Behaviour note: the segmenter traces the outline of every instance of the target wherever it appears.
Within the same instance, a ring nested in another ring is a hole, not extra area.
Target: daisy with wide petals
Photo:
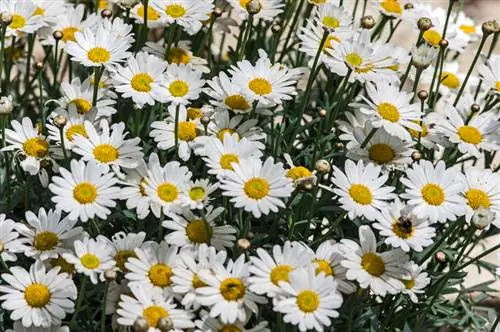
[[[194,181],[190,181],[187,185],[184,190],[183,202],[182,205],[191,209],[202,209],[208,204],[211,199],[210,195],[218,189],[218,183],[211,184],[208,179],[198,179]]]
[[[176,45],[172,45],[167,54],[167,44],[166,46],[163,39],[157,42],[146,42],[144,50],[149,53],[156,56],[161,59],[166,61],[170,64],[185,65],[191,64],[193,71],[199,71],[203,73],[210,73],[210,70],[207,65],[208,61],[203,58],[194,55],[191,50],[191,41],[187,40],[180,40]]]
[[[315,21],[319,23],[322,26],[335,31],[343,30],[347,30],[351,28],[352,22],[351,13],[343,7],[327,3],[322,6],[316,7],[315,14]]]
[[[480,209],[488,209],[494,213],[495,215],[493,222],[497,227],[500,226],[500,176],[498,173],[494,173],[489,169],[482,169],[475,167],[465,168],[465,184],[464,195],[467,203],[466,206],[467,210],[465,216],[466,221],[470,222],[473,217],[474,213]]]
[[[478,72],[482,79],[484,83],[486,88],[496,94],[500,94],[500,56],[493,54],[491,58],[485,61],[484,65],[482,63],[478,65]]]
[[[423,272],[423,267],[419,266],[411,260],[405,267],[409,274],[409,278],[403,279],[401,280],[405,286],[402,291],[402,293],[408,295],[413,303],[418,303],[418,294],[423,294],[425,291],[425,287],[429,284],[431,280],[428,276],[428,272]]]
[[[13,220],[6,218],[6,214],[0,214],[0,242],[4,248],[1,252],[1,259],[5,262],[13,262],[17,261],[16,253],[23,252],[22,241],[19,237],[19,233],[16,230],[16,224]]]
[[[37,261],[31,266],[28,271],[18,266],[11,267],[8,273],[1,274],[4,282],[0,287],[0,292],[5,294],[0,296],[0,300],[2,300],[2,308],[11,312],[10,317],[13,320],[21,320],[24,327],[49,327],[52,325],[60,325],[66,314],[74,312],[74,301],[77,296],[77,289],[72,279],[65,273],[59,273],[60,269],[56,267],[47,271],[45,267],[41,261]]]
[[[36,11],[36,7],[31,0],[29,1],[2,0],[0,3],[0,12],[7,14],[12,16],[12,22],[7,27],[6,32],[6,36],[20,36],[24,33],[33,33],[43,25],[42,19],[40,15],[32,15]]]
[[[306,167],[305,166],[295,165],[291,157],[288,153],[284,153],[284,159],[288,165],[288,169],[286,171],[286,176],[294,181],[294,185],[298,185],[302,183],[306,183],[308,182],[312,183],[316,183],[316,177],[315,172],[313,172]]]
[[[204,92],[212,98],[210,102],[216,109],[216,111],[223,111],[230,110],[237,114],[240,113],[244,114],[249,113],[252,109],[253,98],[247,93],[243,87],[233,83],[226,73],[221,71],[218,76],[214,76],[211,80],[207,81],[209,88],[204,89]]]
[[[279,14],[283,12],[285,5],[281,0],[260,0],[259,3],[261,7],[258,13],[254,14],[254,22],[257,22],[259,18],[266,21],[271,21],[275,19]],[[231,5],[238,15],[242,20],[247,20],[249,15],[246,7],[250,0],[228,0],[227,2]]]
[[[98,236],[98,239],[108,243],[108,245],[111,249],[110,254],[114,259],[116,263],[116,267],[122,272],[127,272],[125,264],[130,257],[136,257],[134,250],[141,247],[143,245],[146,234],[145,232],[133,233],[118,232],[111,237],[111,241],[107,238],[103,236]]]
[[[71,150],[73,147],[73,141],[77,134],[84,137],[88,137],[84,124],[86,120],[94,124],[95,116],[95,112],[91,112],[84,114],[78,113],[76,107],[69,107],[68,111],[58,108],[57,113],[53,113],[46,125],[49,134],[48,139],[60,146],[64,145],[67,150]],[[63,115],[66,119],[66,123],[62,129],[62,139],[61,136],[61,129],[54,123],[57,115]]]
[[[446,169],[444,161],[440,161],[434,166],[430,161],[422,160],[417,164],[413,164],[412,168],[406,171],[406,178],[402,178],[401,181],[406,187],[405,193],[401,194],[401,198],[408,199],[408,203],[412,208],[412,213],[422,219],[428,218],[431,223],[439,222],[443,223],[447,220],[453,221],[466,213],[466,201],[461,195],[464,189],[463,175],[455,169],[451,168]]]
[[[205,21],[209,19],[214,6],[212,0],[206,1],[176,0],[153,0],[151,5],[160,15],[162,21],[169,25],[177,24],[183,28],[190,35],[195,35],[202,27],[202,21]]]
[[[180,105],[178,104],[186,105],[191,101],[197,99],[205,82],[201,77],[203,72],[196,70],[194,70],[191,64],[183,65],[172,64],[167,67],[165,74],[164,86],[166,87],[162,102],[169,103],[173,105]]]

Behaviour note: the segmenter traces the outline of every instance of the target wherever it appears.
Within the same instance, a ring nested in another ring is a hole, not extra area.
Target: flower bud
[[[490,20],[492,21],[487,21],[482,24],[482,30],[485,35],[489,35],[494,33],[498,33],[500,30],[500,26],[498,22],[494,20]]]
[[[44,67],[44,63],[42,62],[36,62],[34,66],[36,70],[42,70]]]
[[[260,1],[256,0],[251,0],[246,4],[246,8],[247,12],[251,15],[255,15],[259,13],[261,11],[262,7]]]
[[[220,17],[221,15],[222,17],[223,11],[221,8],[217,7],[216,7],[213,12],[213,16],[216,18]]]
[[[440,251],[435,254],[435,258],[439,263],[443,263],[446,262],[446,255],[442,252]]]
[[[480,111],[480,106],[478,104],[474,103],[475,104],[472,104],[470,109],[472,113],[476,113]]]
[[[142,317],[140,317],[136,319],[133,324],[133,331],[136,332],[147,332],[149,329],[149,325],[147,321]]]
[[[103,9],[101,12],[101,17],[104,18],[110,18],[113,14],[113,12],[111,10],[107,9]]]
[[[412,64],[417,68],[422,70],[427,68],[434,60],[438,53],[437,49],[433,47],[429,46],[425,44],[423,44],[418,47],[414,46],[411,51],[412,57]]]
[[[61,40],[63,37],[64,36],[62,31],[58,30],[57,30],[55,31],[54,31],[52,35],[53,35],[53,38],[57,41]]]
[[[315,165],[315,170],[319,173],[324,174],[329,173],[331,169],[331,165],[327,160],[321,159],[317,161]]]
[[[414,5],[410,3],[406,3],[404,6],[405,11],[406,10],[410,10],[414,8]]]
[[[344,144],[341,142],[337,142],[336,144],[335,142],[335,147],[337,150],[341,150],[344,149]]]
[[[210,118],[206,116],[203,116],[200,120],[200,121],[203,126],[207,126],[210,122]]]
[[[255,234],[252,232],[248,232],[246,236],[246,238],[250,240],[254,238]]]
[[[119,6],[125,9],[134,7],[139,1],[137,0],[119,0],[118,3]]]
[[[54,119],[53,122],[57,127],[61,129],[65,126],[67,122],[67,118],[65,116],[61,115],[57,115]]]
[[[446,39],[441,39],[439,43],[439,46],[444,49],[446,49],[448,47],[449,43]]]
[[[14,107],[13,102],[12,96],[4,96],[0,97],[0,115],[7,115],[11,113]]]
[[[372,15],[366,15],[361,18],[361,27],[368,30],[373,28],[375,26],[376,22]]]
[[[274,24],[271,28],[273,33],[278,33],[280,32],[282,28],[280,24]]]
[[[414,151],[411,156],[412,160],[415,162],[417,162],[422,159],[422,154],[418,151]]]
[[[310,181],[302,181],[298,183],[301,190],[306,191],[310,191],[314,188],[314,184]]]
[[[420,90],[422,91],[419,91],[417,95],[419,99],[423,102],[424,101],[428,98],[428,92],[424,90]]]
[[[157,327],[161,332],[167,332],[172,330],[174,326],[173,327],[173,322],[171,318],[169,317],[164,317],[158,320]]]
[[[418,20],[417,24],[418,28],[421,32],[424,32],[428,30],[433,27],[433,25],[431,19],[426,17],[422,17]]]
[[[7,26],[12,23],[13,17],[12,15],[7,12],[2,12],[0,15],[0,24]]]
[[[326,117],[328,113],[327,110],[323,109],[320,109],[318,113],[320,114],[318,115],[322,118],[325,118]]]
[[[116,271],[112,269],[109,269],[104,272],[104,276],[107,281],[115,281],[117,277],[117,273]]]
[[[495,218],[495,212],[487,208],[480,208],[476,210],[475,210],[473,215],[472,216],[472,222],[476,228],[481,230],[487,228]]]
[[[238,248],[239,248],[244,251],[248,250],[250,248],[251,244],[249,240],[245,238],[240,238],[239,240],[238,238],[237,244]]]

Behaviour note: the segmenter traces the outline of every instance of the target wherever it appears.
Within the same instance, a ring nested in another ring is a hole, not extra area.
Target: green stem
[[[445,23],[442,34],[442,39],[445,39],[448,25],[450,16],[454,2],[456,2],[456,0],[449,0],[449,3]]]
[[[172,45],[177,27],[177,25],[175,21],[173,24],[172,23],[168,29],[167,45],[166,52],[167,59],[170,55],[170,53]]]
[[[39,69],[37,74],[38,78],[40,104],[41,128],[42,133],[46,132],[45,131],[45,111],[43,93],[43,88],[42,79],[43,69]]]
[[[94,82],[93,93],[92,106],[95,107],[97,103],[98,93],[99,88],[99,84],[104,68],[102,67],[94,67]]]
[[[413,97],[412,97],[411,101],[412,103],[417,93],[418,83],[419,83],[422,72],[422,70],[418,68],[416,68],[416,74],[413,87],[412,89],[413,93]]]
[[[85,287],[87,283],[87,277],[83,275],[80,287],[80,291],[79,291],[74,313],[70,322],[69,327],[70,330],[73,330],[74,325],[76,324],[78,315],[81,308],[82,303],[85,296]]]
[[[439,94],[439,88],[441,84],[441,82],[447,77],[443,78],[442,79],[443,72],[444,60],[446,59],[447,53],[444,49],[443,51],[443,55],[440,60],[438,68],[438,73],[436,78],[437,80],[436,89],[434,94],[432,94],[432,98],[431,109],[435,110],[434,109],[437,101],[437,97]]]
[[[102,332],[106,332],[106,323],[105,325],[106,319],[106,309],[107,295],[109,290],[109,286],[110,282],[108,280],[105,285],[104,293],[102,302],[101,311],[100,331]]]
[[[59,40],[56,40],[55,42],[54,51],[54,55],[52,68],[53,74],[53,83],[52,88],[54,89],[56,88],[57,80],[58,62],[58,52]]]
[[[440,246],[451,233],[460,225],[460,221],[458,220],[457,220],[445,230],[445,231],[440,237],[438,241],[431,247],[426,250],[424,256],[419,259],[418,264],[418,265],[422,265]]]
[[[380,21],[376,27],[375,28],[371,36],[371,40],[374,41],[376,40],[379,35],[380,34],[381,34],[385,25],[389,20],[389,17],[383,14],[381,14],[382,17]]]
[[[249,38],[250,38],[253,27],[253,23],[254,15],[249,14],[248,20],[246,25],[245,32],[239,52],[237,59],[239,61],[241,61],[246,53],[246,48]]]
[[[143,18],[143,27],[141,32],[141,36],[140,43],[138,49],[146,42],[148,33],[148,25],[147,27],[148,21],[148,6],[149,8],[148,1],[150,0],[143,0],[144,15]],[[129,11],[127,11],[127,18],[129,15]]]
[[[64,129],[62,126],[60,129],[59,127],[60,135],[61,145],[63,152],[64,159],[65,165],[68,165],[68,160],[67,151],[65,146],[64,133]]]
[[[376,132],[378,128],[373,128],[366,137],[359,148],[364,149]]]
[[[2,76],[4,63],[5,43],[5,35],[7,27],[8,26],[1,25],[0,30],[0,40],[1,44],[0,53],[0,89],[3,94],[2,86],[4,86],[1,84],[2,80]]]
[[[500,322],[500,314],[497,314],[497,316],[490,330],[490,332],[495,332],[496,330],[496,328]]]
[[[36,33],[34,33],[28,35],[28,52],[26,62],[26,69],[24,82],[25,86],[25,91],[29,90],[29,86],[30,78],[29,78],[31,70],[31,59],[33,51],[35,39],[36,39]],[[0,59],[0,63],[2,63],[1,61]]]
[[[433,89],[434,85],[438,72],[442,57],[444,57],[444,48],[440,48],[437,58],[436,63],[434,70],[433,75],[430,86],[429,87],[429,93],[428,106],[431,107],[432,107],[433,97]]]
[[[468,261],[468,262],[461,265],[457,268],[457,271],[461,270],[470,265],[474,263],[484,257],[500,248],[500,244],[497,245],[483,252],[477,256]]]
[[[179,117],[180,105],[177,105],[176,108],[175,117],[174,132],[175,138],[174,136],[175,148],[176,153],[178,150],[178,135]]]
[[[493,55],[493,51],[495,48],[499,38],[500,32],[496,32],[498,33],[495,33],[486,58],[490,60],[492,53]],[[481,79],[478,85],[474,96],[474,100],[476,100],[480,91],[483,82]]]
[[[298,21],[298,19],[302,10],[302,8],[305,2],[305,0],[300,0],[299,4],[296,10],[287,34],[278,62],[281,62],[286,54],[288,53],[284,51],[287,49],[287,48],[292,34],[296,31],[295,27]],[[283,29],[287,28],[284,25]]]

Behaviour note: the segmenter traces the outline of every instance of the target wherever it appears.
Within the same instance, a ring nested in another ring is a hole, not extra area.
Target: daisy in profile
[[[173,298],[166,298],[160,293],[147,289],[140,285],[130,285],[131,295],[121,295],[121,300],[119,303],[119,309],[117,309],[118,319],[118,323],[123,326],[132,326],[138,318],[144,318],[148,326],[148,331],[159,331],[158,326],[160,320],[164,318],[169,318],[172,322],[174,331],[182,331],[194,327],[190,313],[182,309],[177,309]]]
[[[47,213],[44,208],[40,208],[37,215],[30,211],[26,211],[25,216],[27,224],[17,223],[16,227],[24,243],[24,252],[25,256],[44,261],[50,258],[55,258],[64,252],[68,252],[67,245],[82,235],[83,227],[75,227],[77,220],[70,221],[68,217],[61,219],[61,210],[49,210]]]
[[[221,188],[224,196],[228,196],[236,208],[242,208],[246,211],[252,213],[255,218],[259,218],[263,215],[267,215],[271,212],[278,212],[279,208],[286,208],[282,200],[290,196],[293,191],[293,181],[285,176],[285,171],[281,163],[274,163],[274,158],[270,157],[263,162],[254,158],[243,161],[240,164],[232,163],[233,171],[227,171],[224,178],[221,181]]]
[[[417,164],[413,164],[412,168],[406,171],[406,178],[402,178],[401,182],[405,185],[406,189],[405,193],[401,194],[401,197],[408,200],[408,205],[412,206],[411,212],[417,217],[421,219],[428,219],[432,223],[439,222],[443,223],[447,220],[453,221],[466,213],[466,202],[461,194],[464,189],[463,175],[458,171],[452,168],[447,169],[444,161],[440,161],[434,166],[430,161],[422,160]]]
[[[485,62],[478,65],[478,72],[485,85],[486,89],[496,94],[500,94],[500,56],[493,54],[491,58],[486,60]]]
[[[261,18],[264,21],[270,21],[274,20],[277,16],[283,12],[285,5],[281,0],[260,0],[259,3],[261,7],[260,11],[254,15],[254,22]],[[247,20],[249,15],[247,9],[247,5],[252,0],[228,0],[228,2],[242,20]]]
[[[110,130],[108,121],[104,119],[100,121],[100,127],[101,133],[99,134],[93,124],[88,121],[84,123],[85,130],[87,137],[80,135],[76,135],[73,140],[73,151],[82,156],[82,160],[87,161],[94,160],[101,165],[105,165],[107,170],[110,166],[115,172],[120,173],[120,168],[133,168],[137,166],[142,159],[143,155],[141,146],[139,146],[140,138],[138,137],[127,139],[128,132],[125,132],[125,124],[122,122],[113,124]]]
[[[230,324],[225,324],[218,319],[211,317],[207,311],[202,310],[200,313],[200,319],[194,322],[197,328],[195,332],[209,332],[230,331],[232,330],[238,332],[270,332],[267,321],[261,321],[256,325],[252,327],[244,327],[247,325],[246,322],[238,322]]]
[[[198,303],[202,305],[210,308],[210,315],[214,318],[220,317],[220,320],[224,323],[234,323],[240,321],[244,321],[247,315],[246,312],[250,311],[254,313],[258,313],[258,304],[264,304],[268,301],[263,297],[253,294],[248,288],[248,278],[249,276],[248,263],[245,263],[245,256],[241,254],[236,261],[230,260],[225,266],[221,264],[214,264],[211,271],[200,271],[199,276],[201,281],[205,283],[206,287],[201,287],[196,289]]]
[[[331,276],[326,276],[322,273],[316,275],[314,267],[310,266],[298,269],[290,273],[290,281],[280,281],[280,286],[282,295],[274,302],[273,310],[284,314],[283,321],[290,324],[298,326],[300,331],[306,331],[312,329],[322,331],[324,326],[331,326],[331,318],[335,318],[339,316],[337,309],[341,307],[343,300],[341,295],[337,290],[337,284]]]
[[[401,18],[403,14],[405,9],[404,6],[405,4],[411,2],[407,0],[372,0],[372,1],[377,7],[381,13],[387,16],[394,18]]]
[[[260,295],[266,295],[269,297],[281,296],[280,282],[288,282],[291,273],[295,270],[310,265],[312,260],[312,255],[308,248],[297,242],[286,241],[283,246],[277,245],[273,246],[271,254],[261,248],[257,248],[256,252],[257,256],[251,256],[250,259],[251,264],[248,271],[253,275],[248,280],[250,285],[249,289],[253,292]]]
[[[407,253],[411,250],[421,252],[426,247],[434,243],[433,238],[435,235],[435,229],[429,225],[426,220],[419,219],[409,212],[410,209],[406,206],[397,198],[387,209],[382,210],[382,217],[372,224],[373,228],[378,229],[381,236],[385,237],[384,243],[395,248],[400,248]]]
[[[34,264],[31,265],[28,271],[18,266],[11,267],[8,273],[1,274],[4,282],[0,287],[0,292],[4,294],[0,296],[0,300],[2,300],[2,308],[11,312],[10,319],[15,320],[20,320],[25,327],[42,327],[47,328],[53,325],[60,325],[66,314],[74,312],[74,301],[77,296],[77,289],[72,279],[65,273],[59,273],[60,268],[54,268],[47,271],[45,267],[41,261],[37,260]]]
[[[166,87],[162,102],[171,104],[176,106],[180,104],[185,105],[198,98],[202,90],[201,90],[206,81],[201,78],[203,73],[200,71],[194,70],[191,64],[183,65],[172,64],[167,67],[167,71],[165,73],[164,86]]]
[[[157,42],[147,42],[143,50],[159,58],[168,62],[169,64],[186,65],[191,64],[193,71],[199,71],[205,74],[210,73],[210,69],[208,67],[208,61],[203,58],[194,55],[191,50],[191,41],[187,40],[180,40],[176,45],[172,45],[167,54],[167,44],[166,46],[163,39]]]
[[[424,269],[412,261],[407,263],[405,268],[409,273],[409,278],[403,279],[401,281],[406,286],[402,289],[402,293],[409,296],[412,302],[418,303],[418,295],[425,293],[425,287],[429,284],[431,280],[428,276],[428,272],[422,272]]]
[[[227,225],[217,225],[214,220],[223,213],[224,208],[220,207],[215,209],[209,206],[203,217],[195,214],[188,209],[184,209],[181,214],[171,214],[171,220],[166,220],[162,222],[162,226],[171,231],[165,237],[165,241],[169,243],[180,247],[193,249],[196,251],[201,244],[205,244],[213,246],[218,250],[224,250],[225,247],[233,248],[236,238],[234,234],[238,231],[233,226]]]
[[[498,173],[494,173],[489,169],[482,169],[475,167],[465,168],[465,184],[464,195],[467,203],[466,206],[467,210],[465,216],[466,221],[470,222],[473,217],[474,213],[481,209],[488,209],[496,214],[493,223],[496,225],[500,225],[500,176]]]
[[[16,224],[13,220],[6,218],[6,214],[0,214],[0,243],[2,244],[1,259],[5,262],[13,262],[17,261],[16,253],[23,252],[23,241],[19,238],[19,234],[16,230]]]
[[[210,195],[218,189],[218,183],[211,184],[208,179],[198,179],[194,181],[190,181],[188,185],[184,188],[184,201],[182,205],[191,209],[202,209],[208,204],[211,199]]]
[[[456,19],[453,25],[458,33],[459,37],[469,41],[470,42],[474,42],[478,40],[482,35],[481,26],[476,24],[473,19],[467,16],[464,11],[458,11]]]
[[[73,147],[73,140],[76,135],[80,135],[89,138],[84,125],[85,121],[87,121],[94,123],[95,119],[95,112],[91,112],[86,114],[79,114],[76,109],[76,107],[69,107],[69,111],[62,109],[58,109],[56,114],[54,112],[46,125],[49,134],[47,138],[51,141],[56,142],[57,145],[62,146],[63,142],[66,149],[71,150]],[[66,123],[62,129],[63,136],[61,140],[61,131],[57,125],[54,123],[56,115],[63,115],[66,119]]]
[[[408,129],[413,141],[418,142],[424,147],[428,149],[432,149],[437,150],[441,146],[449,146],[450,144],[449,140],[438,130],[438,124],[445,120],[443,114],[436,112],[431,112],[424,115],[421,121],[418,122],[418,124],[421,128],[420,130]],[[470,111],[470,104],[469,109]]]
[[[356,164],[350,160],[346,160],[343,173],[338,167],[333,165],[332,182],[336,187],[331,191],[340,197],[338,201],[342,204],[342,208],[348,212],[348,215],[351,220],[357,217],[363,217],[372,221],[380,216],[380,211],[386,208],[389,203],[385,202],[394,198],[393,192],[395,188],[390,186],[384,186],[388,178],[388,174],[381,175],[381,167],[370,163],[365,165],[361,160]]]
[[[124,98],[132,98],[133,102],[142,108],[145,104],[154,105],[155,101],[159,101],[163,99],[164,91],[165,87],[162,85],[163,73],[167,67],[167,63],[159,59],[155,56],[143,52],[139,52],[133,57],[129,57],[125,67],[117,65],[116,72],[113,76],[114,84],[116,91],[122,94]]]
[[[294,164],[289,154],[285,153],[284,157],[289,168],[287,169],[286,174],[287,177],[293,180],[295,185],[305,182],[310,181],[314,183],[316,182],[316,176],[307,167],[303,166],[298,166]]]
[[[85,237],[81,240],[77,240],[73,242],[74,248],[74,253],[63,253],[62,256],[68,263],[73,264],[77,272],[82,273],[90,278],[91,282],[94,284],[98,284],[98,279],[104,281],[103,274],[106,270],[115,269],[116,263],[112,256],[112,249],[108,242],[103,240],[101,236],[96,239]]]
[[[133,233],[118,232],[111,237],[111,241],[107,238],[103,236],[99,235],[97,238],[103,242],[107,242],[111,250],[110,254],[116,262],[116,267],[122,272],[127,272],[125,265],[129,258],[136,257],[134,250],[141,247],[143,245],[146,234],[145,232]]]
[[[359,108],[361,112],[368,116],[373,127],[378,128],[382,127],[388,134],[399,137],[401,140],[411,141],[411,137],[407,129],[421,131],[419,124],[422,115],[419,109],[419,105],[415,103],[411,104],[413,93],[409,93],[402,91],[395,85],[384,82],[379,82],[376,87],[370,83],[365,84],[367,94],[370,99],[362,97],[366,104],[353,103],[349,106]]]
[[[115,200],[119,198],[120,189],[115,185],[118,181],[114,176],[114,174],[107,171],[106,165],[101,165],[92,160],[87,163],[73,159],[70,165],[70,171],[64,168],[60,168],[60,172],[61,176],[56,176],[52,177],[52,182],[49,186],[50,191],[54,194],[52,201],[56,204],[56,208],[68,213],[69,220],[75,220],[79,219],[84,222],[97,216],[102,219],[106,219],[111,212],[110,208],[114,208],[116,204]]]
[[[13,322],[13,329],[7,329],[6,332],[70,332],[69,327],[67,326],[52,325],[46,328],[44,328],[24,327],[21,320],[20,320]]]
[[[161,19],[161,15],[153,6],[148,3],[147,8],[147,26],[151,29],[155,28],[164,27],[165,23]],[[144,4],[139,2],[135,6],[131,8],[130,12],[130,16],[135,19],[137,23],[142,25],[144,24],[146,12]]]
[[[0,3],[0,12],[7,14],[12,16],[12,22],[7,26],[6,35],[7,37],[12,36],[20,36],[27,33],[28,34],[36,32],[43,24],[42,17],[39,15],[33,15],[37,9],[32,1],[22,1],[2,0]]]
[[[381,253],[377,252],[377,242],[374,234],[370,227],[366,225],[359,226],[359,244],[351,240],[347,239],[341,240],[341,250],[345,258],[341,263],[347,270],[346,277],[350,280],[355,280],[359,283],[361,288],[369,288],[375,295],[384,296],[387,294],[396,294],[404,288],[404,284],[399,280],[407,278],[408,272],[404,267],[408,261],[408,257],[405,252],[399,249],[395,249],[387,251]]]
[[[240,164],[240,161],[252,158],[260,158],[262,154],[255,144],[245,138],[239,138],[238,134],[234,133],[234,134],[225,133],[223,141],[216,137],[208,137],[205,146],[204,156],[203,159],[209,169],[208,173],[222,178],[227,171],[234,171],[233,164]]]
[[[208,1],[173,0],[152,0],[151,6],[156,9],[156,11],[160,13],[161,20],[167,25],[177,24],[182,27],[190,35],[196,34],[202,27],[202,22],[209,19],[214,6],[212,0]]]
[[[215,107],[216,111],[233,111],[234,113],[241,114],[249,113],[252,109],[253,99],[250,94],[245,91],[243,87],[233,83],[225,72],[221,71],[218,76],[214,76],[211,80],[207,81],[208,87],[204,89],[205,94],[206,94],[212,98],[210,102]]]

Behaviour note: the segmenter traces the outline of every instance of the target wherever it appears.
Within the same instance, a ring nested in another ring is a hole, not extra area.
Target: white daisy
[[[311,172],[307,167],[303,166],[296,166],[293,162],[291,157],[288,153],[284,153],[284,158],[289,167],[286,171],[286,176],[294,181],[294,186],[304,182],[310,181],[314,183],[316,182],[315,172]]]
[[[352,17],[351,13],[341,6],[334,5],[330,3],[322,6],[316,7],[315,14],[315,19],[318,23],[327,28],[333,30],[337,31],[342,30],[350,30],[352,23]]]
[[[417,295],[425,293],[424,289],[430,282],[431,280],[428,276],[428,272],[422,272],[423,268],[412,261],[409,261],[405,268],[409,274],[409,278],[403,279],[401,280],[405,286],[402,291],[402,293],[408,295],[413,303],[418,303],[418,299]]]
[[[323,326],[331,326],[331,318],[335,318],[339,316],[337,309],[341,307],[343,300],[341,295],[337,290],[337,284],[331,276],[326,276],[322,273],[316,274],[313,265],[307,267],[298,269],[290,273],[289,282],[281,281],[280,286],[283,295],[278,298],[274,303],[273,310],[284,314],[283,321],[294,325],[298,325],[300,331],[306,331],[310,329],[314,329],[318,331],[323,331]]]
[[[403,14],[405,9],[404,6],[406,3],[410,3],[410,1],[406,0],[372,0],[372,2],[376,5],[378,10],[383,14],[392,18],[400,18]]]
[[[347,268],[346,277],[350,280],[356,280],[362,288],[369,288],[375,295],[384,296],[387,294],[395,294],[402,290],[405,286],[399,279],[407,279],[408,272],[404,267],[409,258],[401,249],[395,249],[379,253],[377,250],[377,242],[372,230],[368,225],[359,226],[359,240],[360,244],[348,239],[341,240],[342,246],[340,247],[345,258],[342,262],[342,265]]]
[[[169,103],[173,105],[187,105],[189,102],[198,98],[206,81],[201,78],[203,72],[196,70],[194,70],[191,64],[183,65],[172,64],[167,67],[165,74],[164,86],[166,87],[162,102]]]
[[[460,195],[463,191],[464,187],[463,175],[458,171],[452,168],[446,169],[444,161],[439,161],[434,167],[430,161],[422,160],[417,164],[413,164],[412,168],[406,171],[406,178],[402,178],[401,181],[406,187],[405,193],[401,194],[401,197],[409,200],[408,205],[412,206],[412,213],[422,219],[428,218],[431,223],[439,222],[443,223],[447,220],[453,221],[466,213],[465,199]]]
[[[55,117],[60,114],[66,118],[66,123],[62,129],[63,140],[65,148],[69,150],[73,149],[73,140],[76,135],[80,135],[84,137],[89,137],[85,129],[84,122],[87,121],[94,123],[95,119],[94,112],[83,114],[78,113],[76,107],[69,107],[69,111],[60,108],[57,113],[53,113],[46,125],[49,134],[48,139],[57,143],[57,145],[62,146],[61,137],[61,130],[54,123]]]
[[[36,32],[42,25],[42,19],[40,15],[33,15],[37,9],[33,2],[31,1],[2,0],[0,3],[0,12],[7,14],[12,16],[12,22],[7,27],[6,36],[20,36],[24,33],[30,34]]]
[[[205,21],[209,19],[213,9],[213,0],[203,1],[179,0],[152,0],[151,5],[156,11],[160,13],[161,19],[166,25],[170,25],[177,24],[183,28],[190,35],[196,34],[202,27],[202,21]]]
[[[275,19],[278,15],[282,13],[285,5],[282,0],[258,0],[261,7],[260,11],[254,15],[254,22],[257,22],[259,18],[265,21],[271,21]],[[242,20],[247,20],[249,15],[246,6],[251,0],[228,0],[228,2]]]
[[[468,40],[470,42],[474,42],[478,40],[482,35],[481,26],[476,24],[473,19],[469,18],[464,11],[459,11],[455,20],[453,23],[452,27],[456,28],[459,36],[464,39]]]
[[[226,73],[221,71],[218,76],[214,76],[211,80],[207,81],[209,88],[204,89],[205,93],[212,98],[210,102],[216,109],[216,111],[223,111],[230,110],[234,112],[243,114],[248,113],[252,110],[253,97],[241,86],[233,83]]]
[[[25,327],[22,325],[22,321],[18,320],[19,321],[15,321],[13,325],[13,329],[7,329],[6,332],[70,332],[69,327],[65,326],[54,325],[49,327],[43,328],[45,327],[35,327],[33,326],[29,327]]]
[[[77,289],[72,279],[65,273],[59,273],[60,268],[54,268],[47,271],[45,267],[41,261],[36,261],[28,271],[18,266],[11,267],[9,270],[10,274],[6,273],[2,274],[4,284],[0,286],[0,292],[5,294],[0,296],[0,300],[2,300],[2,308],[11,312],[10,319],[15,320],[21,320],[23,326],[28,327],[49,327],[52,325],[59,325],[66,316],[66,314],[74,312],[74,301],[77,296]]]
[[[429,225],[427,221],[420,219],[409,213],[410,209],[397,198],[387,209],[382,210],[382,216],[372,226],[376,229],[378,229],[381,236],[385,237],[384,243],[395,248],[400,248],[406,252],[410,252],[410,249],[420,252],[426,247],[434,243],[432,239],[435,235],[435,229]]]
[[[6,218],[6,215],[2,213],[0,216],[0,243],[2,247],[1,255],[1,259],[5,262],[13,261],[12,262],[17,261],[16,253],[23,252],[22,243],[23,241],[19,238],[19,234],[15,230],[16,224],[13,220]]]
[[[184,192],[184,201],[182,204],[190,209],[203,209],[209,202],[213,198],[209,196],[218,189],[218,183],[211,184],[208,179],[196,179],[198,180],[192,181],[185,187]]]
[[[194,332],[217,332],[221,331],[248,332],[268,332],[272,331],[268,327],[268,321],[262,321],[258,322],[256,326],[250,327],[245,327],[246,323],[238,322],[230,324],[224,324],[218,319],[211,317],[207,311],[202,310],[200,313],[200,320],[195,321],[196,328]]]
[[[54,176],[49,188],[55,196],[52,197],[52,201],[56,204],[56,208],[69,213],[68,218],[72,220],[80,219],[84,222],[97,216],[102,219],[106,219],[111,212],[110,208],[116,207],[115,199],[119,198],[120,189],[114,185],[119,181],[114,176],[114,174],[106,171],[106,165],[99,165],[93,159],[86,163],[82,160],[78,161],[73,159],[70,165],[70,172],[64,168],[60,169],[61,176]]]
[[[32,16],[40,16],[40,22],[42,26],[52,26],[57,23],[58,17],[59,17],[65,14],[67,6],[63,6],[52,1],[48,0],[33,0],[33,4],[35,5],[35,10]]]
[[[493,54],[491,58],[487,60],[483,63],[478,64],[478,72],[484,83],[486,88],[492,91],[497,94],[500,94],[500,56]]]
[[[161,20],[161,14],[148,2],[147,9],[147,25],[150,29],[162,27],[166,24]],[[146,12],[144,4],[139,2],[130,10],[130,16],[135,19],[138,24],[143,25]]]
[[[180,40],[176,45],[172,45],[167,55],[167,46],[166,46],[163,39],[157,42],[147,42],[143,50],[161,59],[166,61],[170,64],[184,65],[191,64],[194,71],[199,71],[206,74],[211,72],[208,66],[208,61],[203,58],[194,55],[191,50],[191,40]]]
[[[114,259],[116,263],[116,267],[123,272],[127,272],[125,264],[130,257],[136,257],[134,250],[141,247],[143,245],[146,234],[145,232],[133,233],[118,232],[111,237],[111,241],[107,238],[101,235],[98,236],[98,239],[108,243],[108,245],[111,249],[110,254]]]
[[[498,173],[494,173],[489,169],[482,169],[475,167],[465,168],[465,186],[464,193],[467,204],[466,205],[467,210],[465,216],[466,221],[470,222],[475,212],[480,209],[488,209],[494,213],[495,217],[493,221],[494,224],[500,226],[500,176]]]

